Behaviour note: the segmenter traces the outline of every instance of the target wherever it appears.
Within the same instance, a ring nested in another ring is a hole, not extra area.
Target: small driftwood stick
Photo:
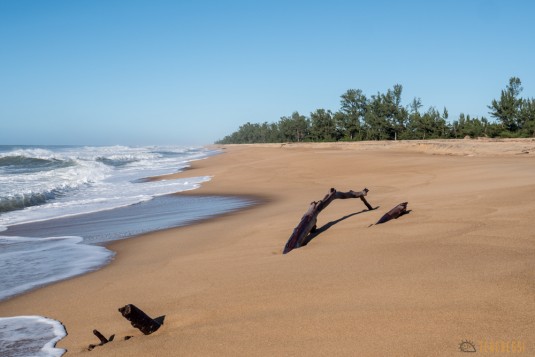
[[[163,317],[153,319],[147,315],[141,310],[132,304],[128,304],[123,307],[118,309],[123,316],[124,317],[131,322],[132,326],[138,329],[146,335],[148,335],[158,330],[163,323]]]
[[[95,329],[94,331],[93,329],[93,334],[100,340],[101,344],[101,345],[109,342],[99,331]]]
[[[107,340],[98,330],[94,329],[93,332],[94,335],[100,340],[100,344],[96,345],[95,344],[91,344],[88,346],[88,350],[90,351],[94,349],[95,347],[104,345],[105,344],[109,342],[112,342],[115,336],[115,335],[110,336],[109,340],[108,338]]]
[[[303,243],[308,235],[316,230],[317,217],[321,211],[327,207],[334,199],[360,198],[369,210],[373,210],[373,208],[367,201],[365,197],[369,190],[366,188],[359,192],[352,191],[346,192],[340,192],[333,188],[331,188],[329,193],[321,200],[316,202],[312,202],[309,208],[302,218],[300,222],[293,232],[285,246],[283,254],[290,252],[290,251],[303,245]]]

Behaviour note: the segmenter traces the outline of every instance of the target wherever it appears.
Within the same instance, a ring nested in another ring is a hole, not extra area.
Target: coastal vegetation
[[[402,105],[401,98],[403,87],[398,83],[385,92],[367,96],[359,89],[349,89],[340,96],[340,108],[335,112],[321,108],[311,112],[308,117],[296,111],[289,116],[282,116],[278,122],[253,123],[249,122],[240,126],[238,130],[215,143],[222,144],[296,142],[317,142],[379,140],[442,139],[472,137],[535,137],[535,98],[528,99],[519,97],[523,89],[519,78],[512,77],[498,99],[493,99],[488,107],[492,122],[485,117],[472,117],[463,113],[454,121],[450,121],[446,107],[441,112],[432,106],[423,111],[421,98],[415,98],[407,105]]]

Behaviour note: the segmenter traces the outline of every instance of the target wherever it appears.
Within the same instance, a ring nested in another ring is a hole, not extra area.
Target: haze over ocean
[[[0,2],[0,41],[3,47],[0,62],[0,144],[144,145],[149,144],[206,144],[222,138],[247,122],[274,122],[296,110],[306,115],[318,108],[336,110],[339,106],[339,96],[351,87],[369,94],[383,92],[397,83],[404,85],[403,100],[406,105],[415,97],[421,97],[423,106],[447,107],[452,121],[462,113],[488,117],[488,106],[514,75],[522,80],[525,97],[535,97],[534,47],[530,45],[535,26],[532,20],[535,4],[527,0],[502,1],[482,0],[437,2],[415,1],[333,1],[328,3],[316,1],[273,1],[260,3],[243,1],[102,1],[82,2],[62,1],[46,2],[29,0]]]

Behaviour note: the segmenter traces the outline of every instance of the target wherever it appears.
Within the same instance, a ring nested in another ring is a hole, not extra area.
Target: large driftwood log
[[[121,314],[128,320],[131,322],[132,326],[138,329],[146,335],[148,335],[158,330],[163,323],[164,316],[154,319],[153,319],[147,315],[141,310],[132,304],[128,304],[123,307],[118,309]]]
[[[289,252],[293,249],[302,246],[308,235],[316,230],[317,217],[321,211],[327,207],[334,199],[360,198],[369,210],[375,209],[369,204],[365,198],[369,190],[366,188],[359,192],[352,191],[346,192],[340,192],[333,188],[331,188],[329,193],[321,200],[316,202],[312,202],[307,212],[303,216],[300,222],[291,235],[286,244],[283,251],[283,255]]]

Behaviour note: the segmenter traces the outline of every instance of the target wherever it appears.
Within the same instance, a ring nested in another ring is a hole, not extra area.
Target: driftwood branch
[[[123,307],[118,309],[119,311],[127,320],[131,322],[132,326],[138,329],[146,335],[148,335],[154,332],[160,328],[163,323],[165,316],[162,316],[154,319],[150,317],[141,310],[132,304],[128,304]]]
[[[95,347],[104,345],[105,344],[113,341],[115,336],[115,335],[110,336],[110,338],[108,339],[103,336],[98,330],[94,329],[93,332],[94,335],[100,340],[100,344],[96,345],[95,344],[91,344],[88,346],[88,350],[90,351],[94,349]]]
[[[375,224],[381,224],[386,222],[392,219],[396,219],[403,215],[408,213],[407,208],[408,202],[403,202],[398,205],[392,209],[380,218],[380,220]]]
[[[321,211],[327,207],[334,199],[360,198],[369,210],[373,210],[374,209],[367,201],[365,197],[369,190],[366,188],[358,192],[353,191],[345,192],[340,192],[331,187],[330,191],[322,200],[318,201],[312,202],[309,208],[302,218],[300,222],[293,232],[285,246],[283,254],[289,253],[292,249],[302,246],[308,235],[316,230],[317,217]]]

